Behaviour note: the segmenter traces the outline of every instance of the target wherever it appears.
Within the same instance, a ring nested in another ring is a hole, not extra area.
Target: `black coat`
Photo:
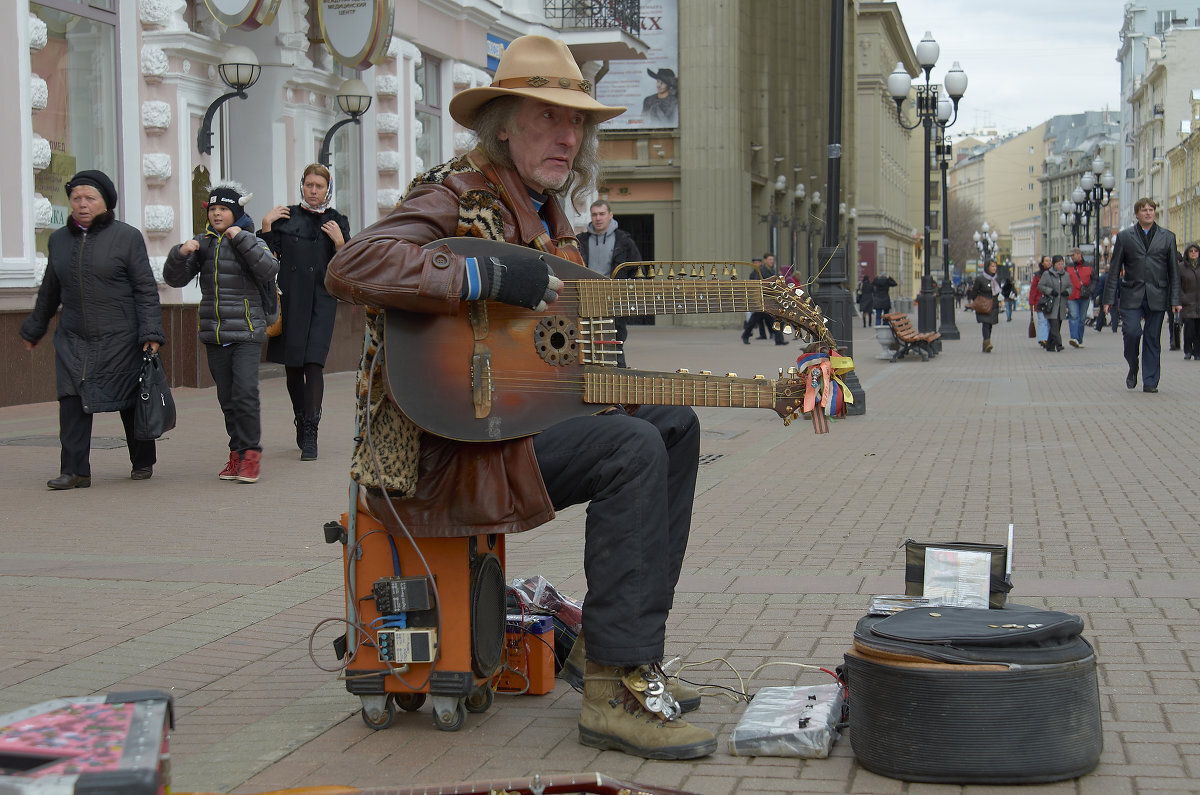
[[[891,307],[890,293],[889,292],[890,288],[897,286],[897,282],[892,277],[885,275],[876,276],[872,283],[873,287],[872,308],[878,310],[889,311]]]
[[[26,340],[36,344],[45,334],[51,317],[62,307],[54,337],[57,397],[79,396],[85,413],[117,411],[131,406],[142,359],[142,345],[147,342],[165,343],[158,292],[141,232],[106,213],[96,219],[86,232],[71,220],[49,237],[47,267],[33,310],[23,323],[19,333]]]
[[[982,313],[976,312],[976,319],[978,323],[994,325],[999,324],[1000,309],[1004,296],[1004,290],[1002,286],[1000,296],[992,295],[991,280],[981,274],[977,274],[970,288],[967,292],[967,297],[973,300],[977,296],[986,296],[994,299],[992,308],[989,313]]]
[[[259,235],[274,252],[280,263],[278,282],[282,296],[283,333],[268,341],[266,359],[293,368],[310,363],[325,365],[335,325],[337,300],[327,292],[324,285],[327,266],[336,251],[332,240],[320,228],[330,220],[338,224],[345,241],[350,239],[348,218],[332,208],[318,214],[305,210],[299,205],[291,205],[289,217],[276,220],[269,231],[260,231]]]
[[[1102,302],[1104,306],[1116,303],[1116,294],[1119,287],[1122,306],[1135,309],[1140,308],[1144,302],[1150,311],[1166,311],[1172,306],[1179,306],[1181,299],[1179,270],[1177,263],[1179,257],[1175,235],[1169,230],[1156,224],[1152,228],[1149,245],[1138,223],[1118,232],[1112,252],[1109,271],[1110,277],[1107,281]]]

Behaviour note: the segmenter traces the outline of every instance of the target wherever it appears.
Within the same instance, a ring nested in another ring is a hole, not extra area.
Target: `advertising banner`
[[[627,112],[601,125],[601,129],[673,129],[678,127],[678,0],[641,0],[641,38],[649,47],[648,60],[626,61],[611,61],[609,70],[597,84],[596,98],[604,104],[628,107]]]

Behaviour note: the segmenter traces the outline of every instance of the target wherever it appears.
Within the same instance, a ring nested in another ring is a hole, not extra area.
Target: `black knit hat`
[[[81,186],[90,186],[96,189],[104,200],[108,210],[113,210],[117,204],[118,196],[115,186],[109,177],[100,170],[86,170],[76,173],[64,186],[65,190],[69,197],[74,188]]]
[[[230,181],[223,181],[209,187],[208,200],[202,204],[207,208],[215,205],[224,206],[231,210],[236,218],[242,214],[244,205],[252,198],[253,194],[247,193],[245,189],[241,184]]]

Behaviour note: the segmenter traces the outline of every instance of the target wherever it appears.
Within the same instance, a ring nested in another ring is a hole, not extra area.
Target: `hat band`
[[[492,83],[491,88],[505,88],[509,89],[526,87],[541,88],[547,86],[570,90],[578,90],[590,95],[592,84],[589,80],[580,80],[564,77],[553,77],[531,76],[518,78],[507,78]]]

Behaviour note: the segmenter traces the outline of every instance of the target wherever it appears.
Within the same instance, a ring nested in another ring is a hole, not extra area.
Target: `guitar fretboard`
[[[692,314],[730,312],[763,311],[765,307],[762,282],[660,280],[646,279],[592,280],[573,281],[579,297],[579,315],[583,317],[621,317],[643,315]]]
[[[608,368],[600,369],[588,368],[584,374],[584,389],[583,402],[590,404],[634,404],[721,407],[774,408],[778,398],[775,381],[762,378],[743,378],[684,373],[622,372]]]

